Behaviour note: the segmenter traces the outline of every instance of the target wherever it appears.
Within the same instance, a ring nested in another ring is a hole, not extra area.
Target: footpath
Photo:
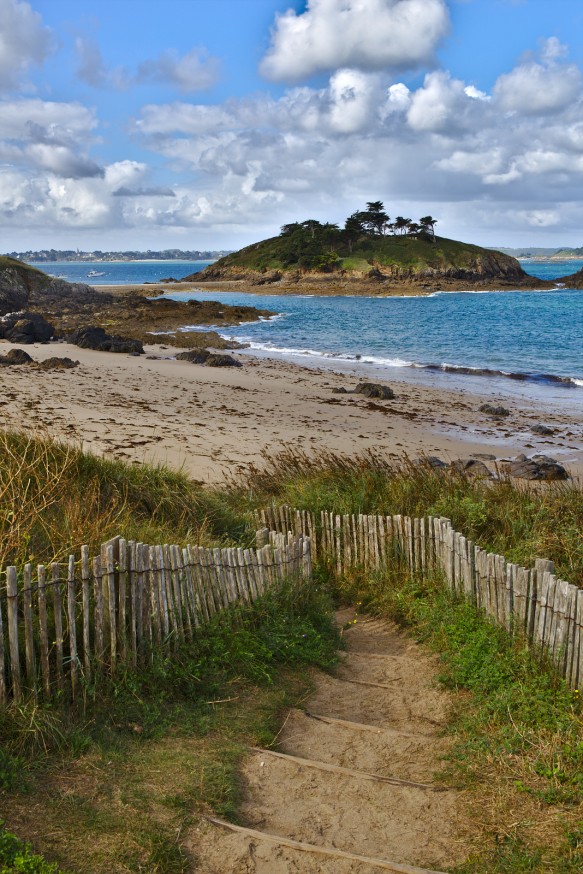
[[[448,704],[447,694],[435,686],[436,661],[391,622],[355,615],[353,610],[342,610],[337,617],[347,646],[333,675],[316,673],[314,691],[302,708],[290,711],[273,749],[250,751],[242,774],[247,789],[240,819],[244,826],[212,819],[193,830],[185,843],[198,862],[196,871],[204,874],[370,874],[391,871],[412,874],[441,871],[463,861],[466,855],[462,842],[456,839],[456,824],[461,806],[461,793],[441,787],[434,776],[448,742],[442,735]]]

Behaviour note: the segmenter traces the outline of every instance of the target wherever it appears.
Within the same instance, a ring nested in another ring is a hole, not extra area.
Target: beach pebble
[[[549,436],[555,433],[554,429],[542,424],[537,424],[533,426],[530,429],[532,433],[541,436]]]

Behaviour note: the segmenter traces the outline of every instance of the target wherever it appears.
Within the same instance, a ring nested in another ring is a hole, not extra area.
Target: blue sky
[[[440,234],[487,245],[583,245],[583,0],[142,0],[0,0],[0,219],[5,251],[33,248],[234,248],[276,233],[281,223],[311,217],[340,222],[368,200],[382,199],[390,215],[435,215]]]

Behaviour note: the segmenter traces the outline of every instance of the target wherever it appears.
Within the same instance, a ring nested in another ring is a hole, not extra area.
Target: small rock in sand
[[[554,429],[542,424],[537,424],[532,426],[530,430],[533,433],[540,436],[550,436],[556,433]]]
[[[502,406],[497,406],[490,404],[483,404],[479,409],[479,411],[495,417],[505,417],[510,415],[510,410]]]
[[[242,367],[242,364],[232,356],[224,354],[210,354],[206,361],[206,365],[212,367]]]
[[[185,360],[192,363],[203,364],[207,361],[211,354],[207,349],[194,349],[179,353],[175,356],[177,360]]]
[[[468,459],[460,459],[456,460],[451,463],[451,469],[464,475],[479,478],[492,478],[493,474],[483,462],[474,458],[470,458]]]
[[[504,469],[510,476],[535,481],[559,481],[568,479],[568,471],[554,459],[545,455],[534,455],[528,458],[523,454],[520,454],[513,460],[504,465]]]
[[[73,360],[67,357],[51,357],[35,364],[35,369],[42,370],[42,371],[70,369],[77,367],[79,365],[79,361]]]
[[[354,393],[361,394],[369,398],[385,400],[395,399],[395,394],[391,388],[378,383],[359,383],[355,388]]]
[[[9,366],[29,364],[34,361],[26,351],[16,348],[8,351],[5,356],[0,356],[0,365]]]
[[[423,466],[428,467],[434,469],[444,469],[448,467],[447,463],[435,456],[422,456],[412,460],[412,464],[416,466]]]

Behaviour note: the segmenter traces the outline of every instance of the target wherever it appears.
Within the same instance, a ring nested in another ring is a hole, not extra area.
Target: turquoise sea
[[[417,382],[447,385],[460,384],[482,393],[487,389],[513,394],[536,394],[540,399],[583,408],[583,291],[560,287],[549,291],[440,292],[426,297],[339,297],[251,295],[240,292],[219,293],[197,290],[187,293],[171,293],[171,297],[221,300],[226,303],[252,305],[277,311],[278,317],[228,329],[223,333],[250,344],[250,351],[259,355],[288,358],[309,365],[392,376]],[[51,265],[47,271],[68,279],[96,284],[131,284],[173,276],[178,278],[205,267],[206,263],[174,262],[63,263]],[[523,269],[546,280],[578,271],[581,262],[524,262]],[[88,277],[90,271],[105,272],[104,276]]]

